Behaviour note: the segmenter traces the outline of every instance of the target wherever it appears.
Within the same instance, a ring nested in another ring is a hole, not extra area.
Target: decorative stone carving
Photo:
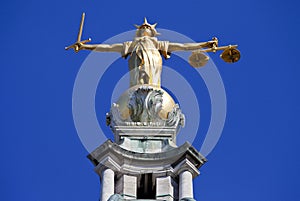
[[[162,117],[161,112],[163,108],[164,104],[164,100],[163,96],[165,92],[161,89],[157,89],[147,86],[142,86],[128,94],[127,108],[130,115],[126,116],[120,110],[120,105],[116,103],[113,104],[110,111],[106,116],[106,121],[107,125],[110,125],[113,130],[115,126],[167,126],[171,127],[184,126],[185,118],[180,109],[178,104],[174,104],[172,109],[167,113],[166,118]],[[124,105],[122,109],[124,111]]]
[[[178,104],[176,104],[171,112],[168,113],[168,118],[166,122],[166,123],[168,126],[181,125],[183,128],[185,124],[185,116],[181,111]]]
[[[131,121],[136,122],[157,122],[163,120],[159,117],[159,113],[162,109],[162,104],[163,100],[162,96],[164,92],[160,90],[156,90],[152,88],[148,87],[140,87],[130,95],[130,100],[129,98],[128,106],[130,114]]]

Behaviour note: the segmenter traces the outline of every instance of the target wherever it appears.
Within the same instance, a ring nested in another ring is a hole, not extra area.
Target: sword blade
[[[77,42],[80,42],[81,40],[82,33],[84,21],[85,15],[85,13],[82,13],[82,16],[80,25],[77,39]]]

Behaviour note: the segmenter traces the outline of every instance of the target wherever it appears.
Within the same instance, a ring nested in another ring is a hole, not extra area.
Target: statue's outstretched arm
[[[212,38],[214,39],[211,41],[196,43],[169,43],[168,50],[168,52],[179,51],[185,51],[196,50],[204,48],[211,48],[218,45],[218,42],[216,38]]]
[[[119,52],[121,53],[123,49],[123,45],[122,43],[119,43],[115,44],[110,44],[112,45],[108,44],[81,44],[79,47],[79,49],[88,50],[103,52]]]

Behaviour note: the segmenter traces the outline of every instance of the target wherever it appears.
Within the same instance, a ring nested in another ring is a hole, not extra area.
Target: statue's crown
[[[158,23],[156,23],[152,25],[148,23],[146,17],[144,19],[144,23],[141,25],[135,25],[137,24],[133,25],[138,29],[140,29],[144,27],[148,27],[152,29],[153,30],[155,30],[155,28],[157,24]]]

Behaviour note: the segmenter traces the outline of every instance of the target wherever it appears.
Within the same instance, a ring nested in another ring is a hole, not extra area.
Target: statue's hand
[[[217,48],[218,46],[218,39],[215,37],[214,36],[210,42],[209,40],[209,48]]]
[[[78,41],[75,43],[65,48],[66,50],[73,49],[74,49],[74,50],[76,53],[83,49],[84,49],[84,44],[91,41],[90,37],[89,39],[82,41]]]
[[[78,42],[76,43],[75,43],[73,48],[76,53],[83,49],[83,43],[82,42]]]

